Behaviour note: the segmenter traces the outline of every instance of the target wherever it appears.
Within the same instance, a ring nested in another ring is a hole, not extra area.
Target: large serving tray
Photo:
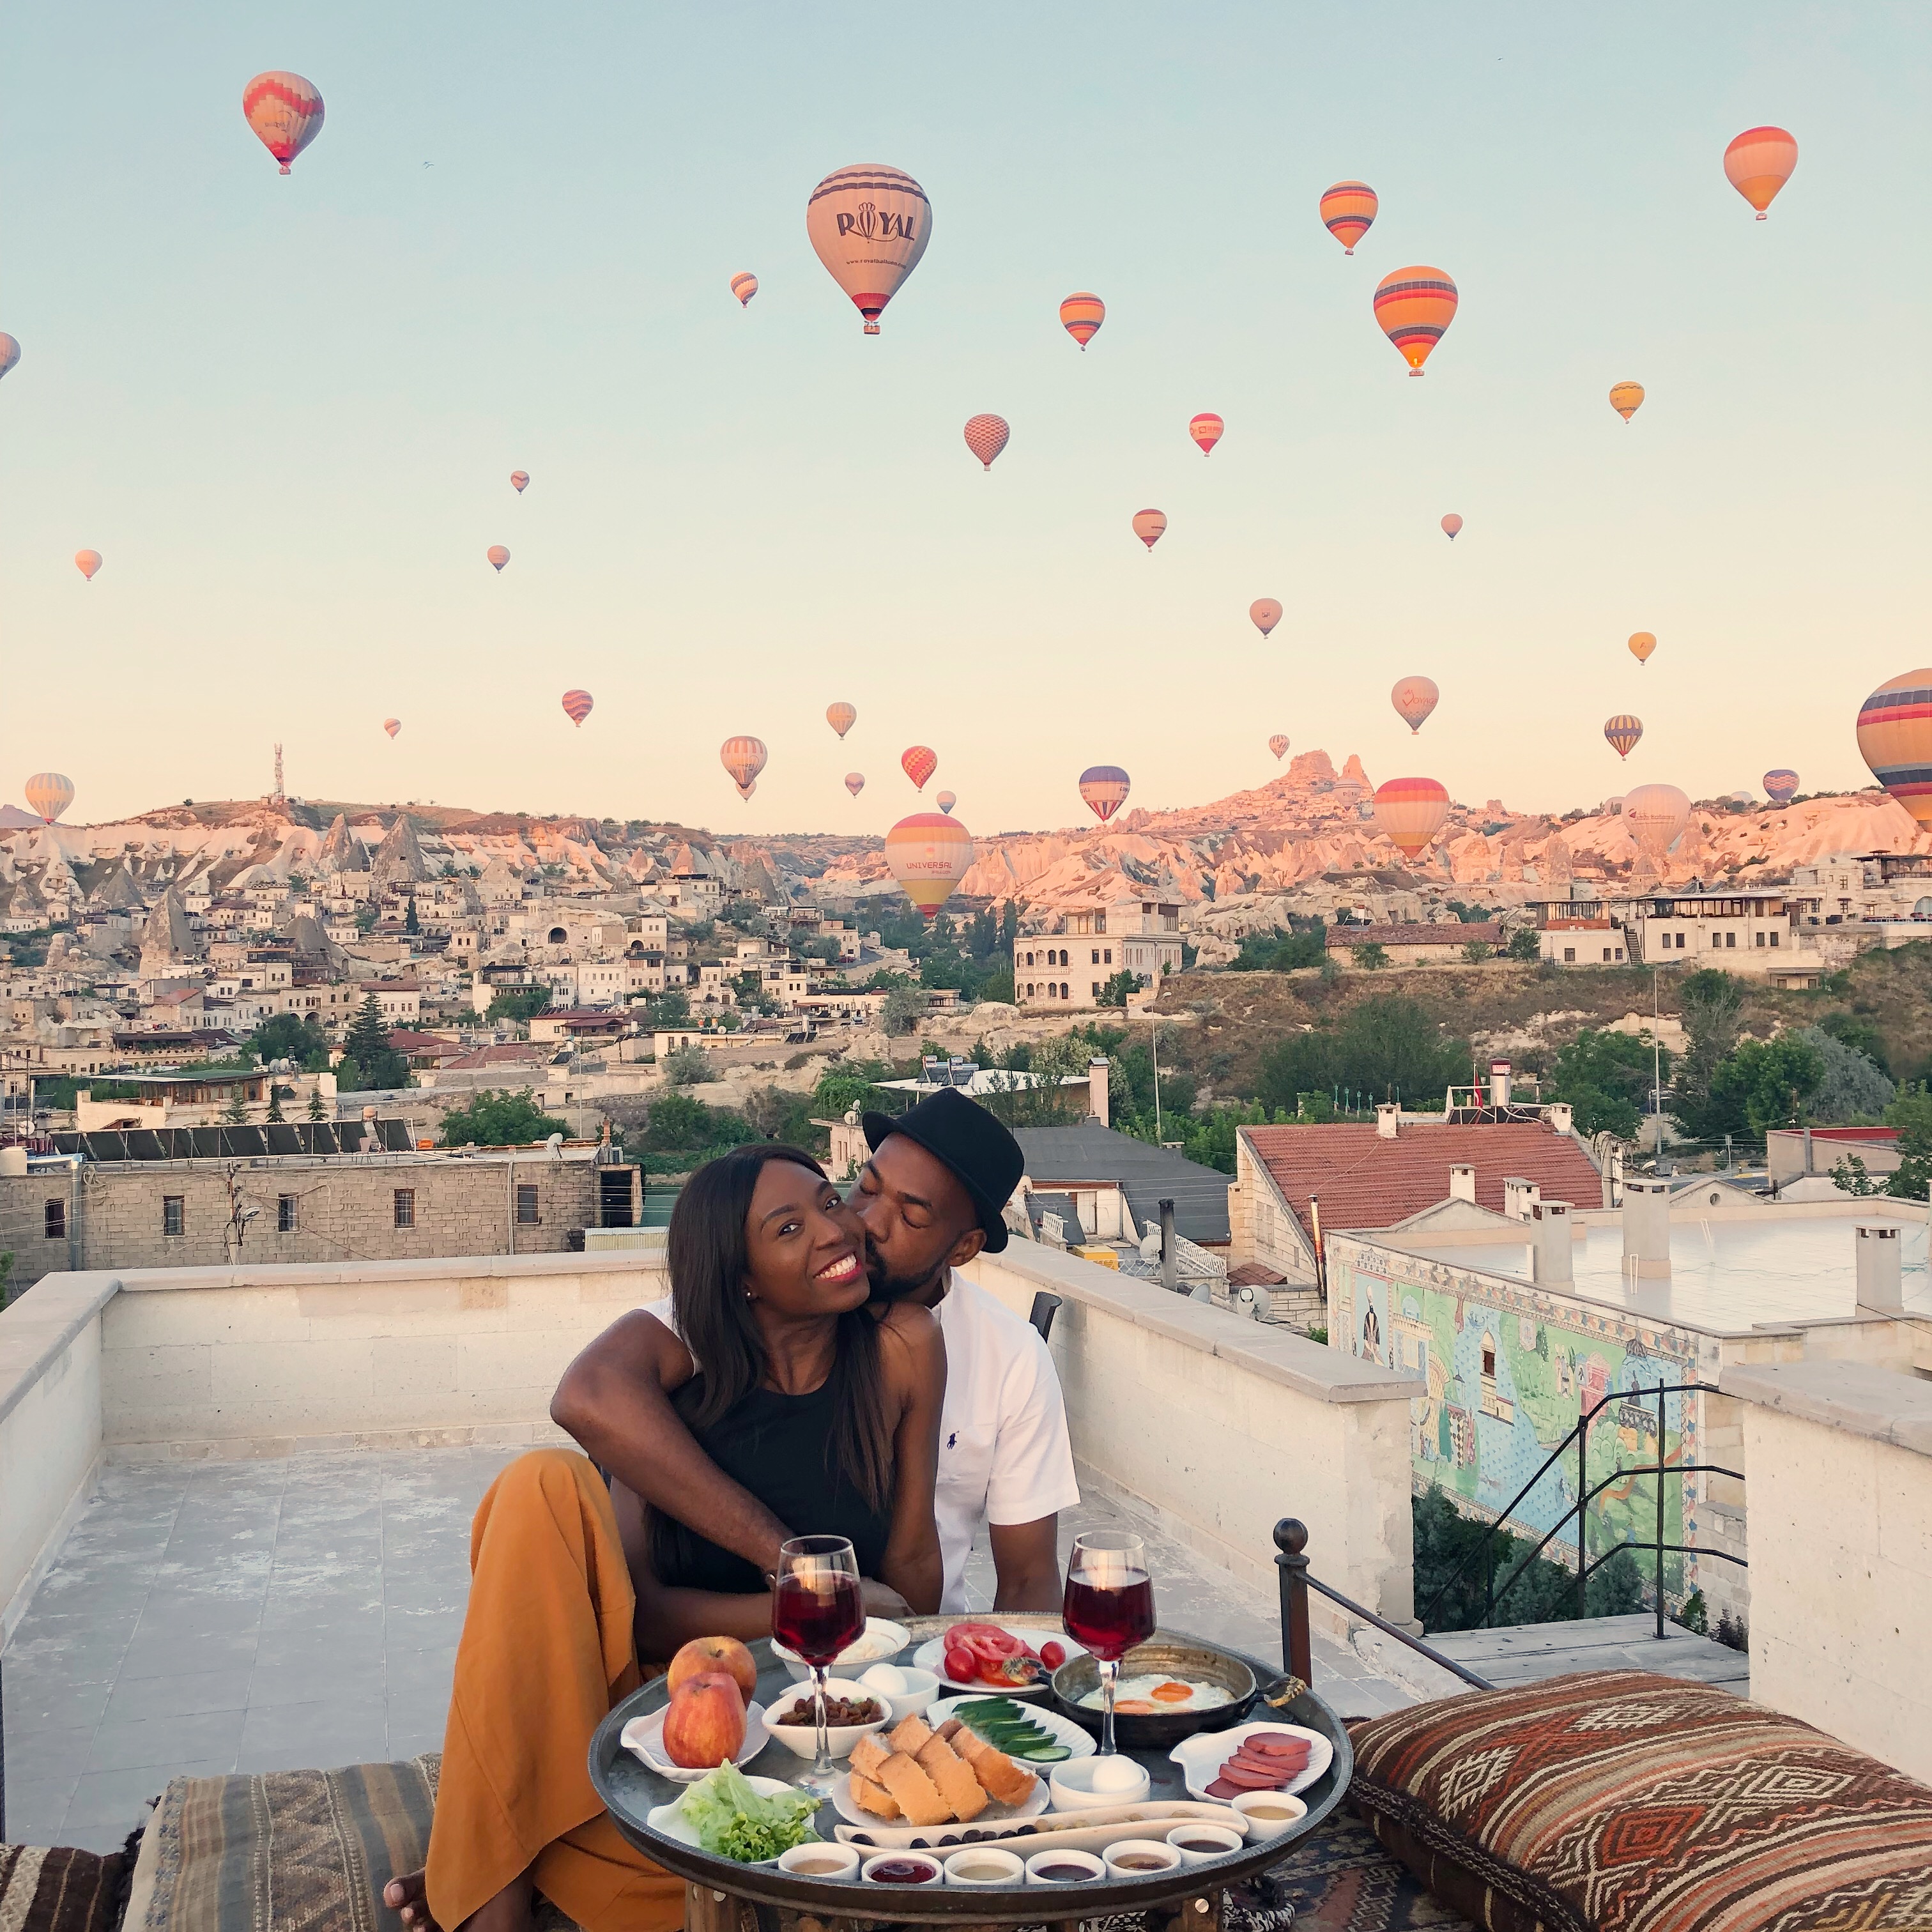
[[[852,1917],[940,1924],[952,1922],[1037,1922],[1042,1916],[1041,1888],[928,1886],[899,1888],[798,1877],[771,1865],[742,1866],[668,1839],[647,1824],[651,1809],[675,1801],[686,1788],[652,1773],[622,1748],[618,1736],[629,1719],[656,1709],[666,1700],[662,1677],[622,1700],[598,1728],[591,1744],[588,1769],[596,1790],[627,1840],[674,1876],[755,1902],[830,1918]],[[1298,1839],[1318,1826],[1337,1804],[1352,1775],[1353,1756],[1346,1730],[1319,1697],[1304,1691],[1276,1715],[1321,1732],[1334,1744],[1334,1760],[1322,1778],[1299,1794],[1308,1813],[1285,1834],[1244,1846],[1225,1859],[1137,1881],[1101,1881],[1070,1888],[1062,1910],[1080,1919],[1179,1900],[1237,1882],[1279,1862]],[[1150,1797],[1190,1803],[1180,1771],[1161,1750],[1126,1751],[1150,1773]],[[766,1703],[794,1686],[788,1674],[764,1640],[750,1646],[760,1669],[758,1699]],[[831,1838],[841,1821],[829,1803],[821,1807],[817,1822],[820,1836]],[[915,1640],[942,1630],[955,1618],[914,1619]],[[1154,1640],[1212,1648],[1180,1632],[1161,1630]],[[1264,1682],[1277,1675],[1263,1663],[1244,1658]],[[1058,1630],[1057,1617],[1037,1616],[1042,1636]],[[1018,1623],[1036,1619],[1003,1615],[1002,1622]]]

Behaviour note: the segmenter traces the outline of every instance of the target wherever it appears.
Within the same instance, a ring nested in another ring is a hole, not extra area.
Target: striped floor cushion
[[[1898,1932],[1932,1926],[1932,1790],[1802,1723],[1712,1688],[1639,1672],[1589,1673],[1427,1703],[1352,1728],[1356,1763],[1351,1795],[1385,1844],[1447,1904],[1495,1932]]]

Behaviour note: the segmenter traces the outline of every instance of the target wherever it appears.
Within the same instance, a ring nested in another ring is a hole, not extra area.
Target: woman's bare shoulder
[[[886,1340],[889,1352],[898,1353],[916,1362],[944,1357],[943,1331],[935,1312],[908,1300],[891,1303],[878,1318],[881,1336]]]

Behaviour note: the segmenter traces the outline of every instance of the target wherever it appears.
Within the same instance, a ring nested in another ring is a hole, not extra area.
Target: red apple
[[[666,1713],[662,1737],[665,1753],[673,1762],[687,1768],[714,1768],[735,1754],[743,1743],[746,1726],[746,1707],[734,1678],[722,1672],[706,1672],[688,1678],[673,1692]]]
[[[684,1683],[707,1671],[722,1671],[734,1680],[746,1706],[756,1697],[758,1666],[748,1648],[737,1640],[722,1635],[694,1639],[684,1644],[672,1658],[667,1672],[667,1689],[674,1694]]]

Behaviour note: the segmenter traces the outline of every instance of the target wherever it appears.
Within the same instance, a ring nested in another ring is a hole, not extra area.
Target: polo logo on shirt
[[[957,1444],[957,1438],[956,1431],[949,1434],[946,1446],[949,1450],[956,1448]]]

